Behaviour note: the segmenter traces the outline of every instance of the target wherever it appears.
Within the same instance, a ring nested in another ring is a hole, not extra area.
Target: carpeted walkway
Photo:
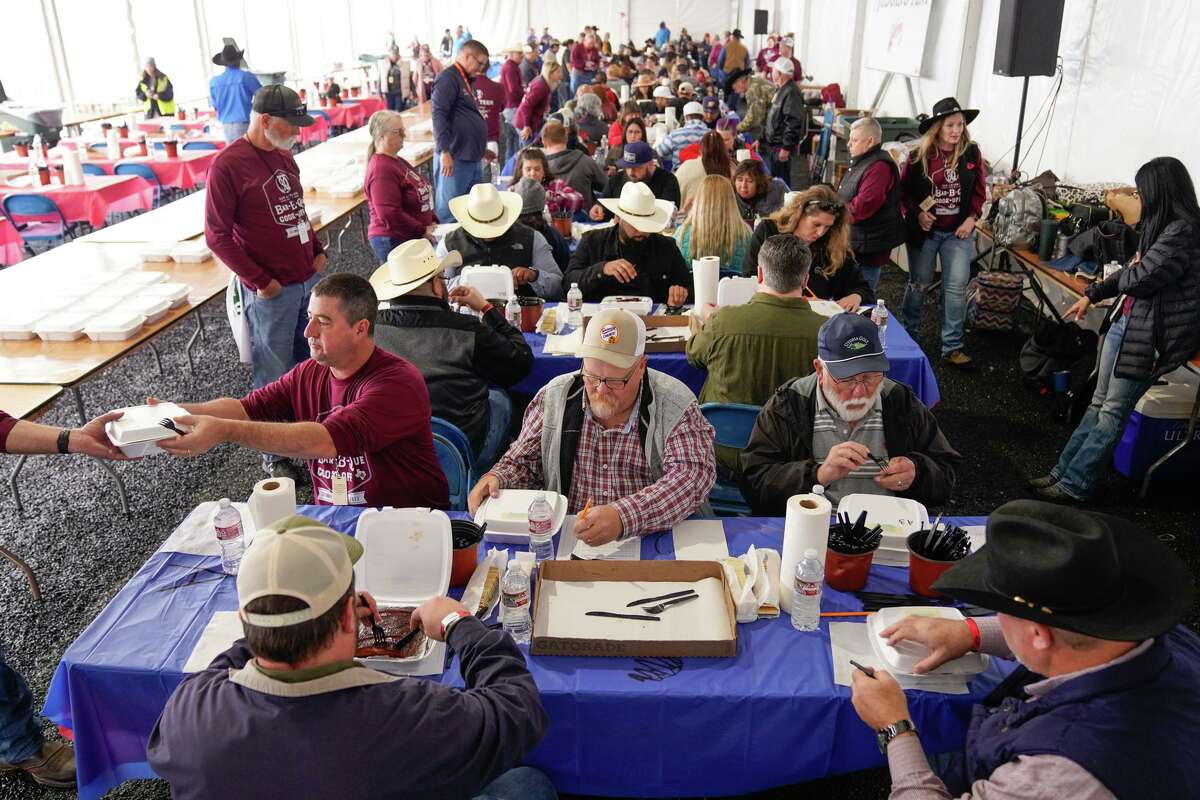
[[[10,663],[24,674],[40,704],[61,654],[196,503],[208,499],[246,497],[261,474],[256,453],[224,446],[190,462],[163,457],[116,465],[130,492],[133,514],[123,518],[105,474],[83,457],[31,458],[20,478],[20,489],[27,511],[19,517],[7,491],[0,491],[0,541],[29,560],[41,580],[46,601],[34,604],[18,571],[0,564],[0,640]],[[971,334],[966,345],[977,362],[968,372],[946,369],[934,360],[943,400],[935,412],[950,440],[966,457],[955,501],[947,513],[984,515],[1005,500],[1023,496],[1022,479],[1047,471],[1071,431],[1049,415],[1049,401],[1027,393],[1020,384],[1015,358],[1025,334],[998,335]],[[178,401],[242,395],[249,387],[249,369],[239,364],[220,304],[205,308],[209,338],[197,347],[198,374],[189,375],[181,348],[192,330],[187,323],[159,337],[164,373],[157,375],[150,352],[135,353],[83,385],[88,414],[143,401],[147,394]],[[1143,504],[1130,483],[1113,477],[1095,507],[1136,520],[1152,534],[1173,539],[1172,545],[1195,571],[1200,560],[1194,538],[1197,516],[1185,497],[1159,494]],[[883,769],[753,795],[759,798],[841,797],[885,798],[889,781]],[[356,229],[346,235],[346,252],[331,254],[330,269],[366,275],[377,265]],[[73,793],[43,790],[24,777],[0,776],[0,798],[65,798]],[[166,784],[155,780],[122,784],[108,798],[168,798]],[[929,352],[936,353],[939,302],[931,302],[915,338]],[[893,270],[881,282],[881,295],[896,309],[903,289],[903,274]],[[59,401],[42,419],[49,424],[76,424],[74,406],[68,399]],[[6,475],[14,460],[4,456],[0,461]]]

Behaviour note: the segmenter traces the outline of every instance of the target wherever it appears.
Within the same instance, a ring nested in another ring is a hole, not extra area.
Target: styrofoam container
[[[170,309],[170,302],[164,298],[137,294],[120,302],[114,311],[126,314],[139,314],[145,317],[145,324],[151,324],[159,320]]]
[[[477,509],[474,520],[477,525],[487,524],[485,540],[528,546],[528,509],[537,495],[544,493],[553,510],[552,532],[557,533],[566,518],[568,499],[564,496],[553,491],[504,489],[495,498],[489,497]]]
[[[928,512],[924,505],[912,499],[862,493],[843,496],[837,507],[837,514],[847,513],[853,523],[864,510],[867,514],[867,526],[881,525],[883,532],[882,539],[874,558],[874,563],[895,566],[908,566],[907,536],[929,525]]]
[[[323,212],[319,209],[306,209],[306,214],[308,218],[310,225],[314,227],[320,224],[323,217]]]
[[[188,284],[176,282],[170,282],[151,285],[138,292],[136,297],[153,297],[168,300],[170,308],[175,308],[185,303],[189,295],[191,288]]]
[[[165,282],[168,277],[167,273],[156,271],[143,270],[130,273],[121,277],[122,288],[127,288],[130,293],[141,290],[142,288],[156,284]]]
[[[120,298],[105,294],[99,294],[97,293],[83,299],[74,305],[73,309],[88,314],[94,319],[98,316],[110,311],[118,303]]]
[[[137,333],[145,323],[146,319],[143,315],[121,311],[112,311],[92,318],[83,331],[92,341],[121,341],[129,339]]]
[[[357,196],[363,192],[363,186],[360,180],[354,179],[333,184],[328,187],[327,192],[331,197],[338,198],[352,198]]]
[[[629,296],[609,296],[602,299],[600,305],[601,310],[612,310],[621,309],[629,311],[638,316],[646,316],[651,314],[654,306],[652,298],[644,296],[633,297]]]
[[[889,671],[906,675],[915,675],[914,667],[929,654],[929,649],[919,643],[904,641],[892,647],[878,634],[909,616],[917,616],[960,621],[965,618],[959,609],[952,607],[924,606],[883,608],[867,617],[868,637],[877,656],[886,663]],[[987,669],[989,656],[978,653],[969,653],[959,658],[949,661],[926,675],[975,675]]]
[[[40,312],[33,310],[22,311],[11,309],[5,309],[0,315],[0,340],[28,340],[34,338],[36,323],[45,315]]]
[[[359,516],[354,537],[363,545],[364,553],[354,568],[357,588],[370,592],[381,609],[416,607],[429,598],[444,595],[449,587],[453,551],[450,519],[443,511],[420,508],[399,509],[385,507],[381,509],[368,509]],[[372,657],[359,659],[364,665],[393,674],[424,672],[431,662],[443,659],[444,645],[426,637],[424,645],[418,653],[406,658]]]
[[[187,415],[188,411],[173,403],[160,403],[153,406],[146,405],[122,408],[123,417],[105,424],[105,432],[109,438],[127,457],[134,458],[141,457],[158,451],[157,442],[178,436],[175,432],[158,424],[164,418],[174,419]]]
[[[43,316],[50,314],[69,310],[81,299],[82,295],[43,292],[34,292],[30,297],[27,292],[26,304],[29,309],[41,312]]]
[[[172,251],[177,244],[173,242],[157,242],[144,244],[139,250],[139,254],[142,262],[170,262],[172,259]]]
[[[208,260],[212,257],[212,253],[201,238],[177,244],[171,251],[171,258],[178,263],[200,263]]]
[[[35,331],[38,336],[45,341],[72,341],[80,337],[88,321],[88,315],[82,312],[72,310],[58,312],[42,318],[35,326]]]

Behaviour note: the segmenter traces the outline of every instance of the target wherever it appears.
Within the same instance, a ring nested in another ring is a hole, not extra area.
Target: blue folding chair
[[[217,150],[218,148],[216,143],[208,141],[190,141],[185,143],[181,146],[183,150]]]
[[[456,445],[435,431],[433,438],[435,450],[439,464],[447,480],[449,487],[450,506],[452,510],[467,511],[467,498],[470,488],[470,477],[469,470],[462,453]]]
[[[468,478],[472,477],[474,470],[474,460],[473,451],[468,438],[463,431],[452,423],[440,417],[431,416],[432,429],[434,433],[440,435],[455,445],[460,452],[468,470]]]
[[[71,237],[71,230],[61,210],[51,198],[40,194],[18,194],[5,196],[0,204],[3,208],[4,214],[17,231],[30,254],[34,253],[33,244],[43,244],[51,247],[67,242]],[[56,218],[47,221],[46,217]],[[28,221],[21,221],[23,216]]]
[[[746,446],[761,407],[749,404],[727,403],[705,403],[700,406],[701,413],[714,428],[716,444],[741,450]],[[709,501],[715,513],[729,515],[750,515],[750,509],[736,484],[718,480],[710,492]]]
[[[135,175],[141,177],[150,183],[154,188],[153,208],[159,207],[165,190],[154,171],[147,164],[135,162],[117,163],[114,168],[115,175]]]
[[[85,175],[102,176],[108,175],[103,168],[96,164],[84,162],[81,165],[82,170]]]

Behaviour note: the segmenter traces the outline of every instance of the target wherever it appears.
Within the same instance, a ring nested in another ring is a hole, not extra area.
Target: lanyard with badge
[[[286,238],[299,238],[299,242],[303,245],[307,245],[309,241],[309,232],[311,228],[306,213],[297,225],[285,228]],[[262,163],[270,173],[273,179],[276,168],[271,166],[262,153],[250,140],[248,135],[244,135],[243,137],[251,147]]]
[[[476,109],[481,113],[476,96],[472,88],[472,84],[468,76],[459,63],[455,62],[453,65],[464,81],[466,92],[471,98],[472,102]]]

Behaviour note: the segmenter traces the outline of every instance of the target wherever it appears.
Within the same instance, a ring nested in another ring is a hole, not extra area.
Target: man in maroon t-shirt
[[[272,383],[255,390],[240,400],[231,398],[182,405],[190,414],[175,421],[191,430],[186,435],[160,443],[161,448],[177,456],[195,456],[224,441],[260,450],[269,449],[289,457],[307,459],[317,504],[340,505],[448,508],[448,483],[438,463],[432,440],[430,400],[424,380],[414,365],[375,346],[374,331],[377,298],[371,284],[359,276],[340,272],[324,278],[311,290],[305,331],[312,356]]]
[[[497,155],[502,165],[506,156],[504,145],[504,120],[502,116],[505,100],[505,88],[500,84],[490,79],[483,71],[473,77],[472,82],[480,112],[486,122],[487,142],[496,142],[499,149]],[[485,154],[485,160],[488,159],[488,150]]]

